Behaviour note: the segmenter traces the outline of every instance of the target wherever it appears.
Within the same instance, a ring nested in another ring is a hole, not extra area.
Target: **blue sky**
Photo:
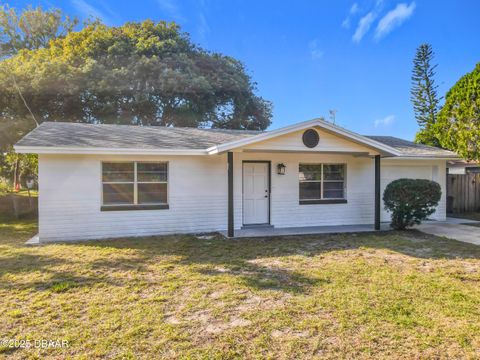
[[[242,60],[258,85],[259,94],[274,103],[274,115],[271,129],[321,116],[328,118],[330,109],[337,110],[336,123],[363,134],[383,134],[413,139],[417,128],[409,98],[411,66],[416,47],[424,41],[433,44],[438,65],[437,80],[441,96],[464,74],[472,70],[480,58],[480,28],[478,24],[480,1],[386,0],[295,1],[189,0],[182,1],[166,0],[122,1],[108,0],[34,0],[9,2],[11,6],[21,7],[27,4],[58,7],[82,19],[92,15],[102,18],[109,25],[119,25],[127,21],[140,21],[147,18],[155,20],[173,20],[182,25],[196,43],[207,49],[229,55]]]

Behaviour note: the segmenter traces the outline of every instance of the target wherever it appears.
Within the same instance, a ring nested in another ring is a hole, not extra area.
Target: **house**
[[[457,175],[462,175],[476,173],[480,173],[480,164],[478,161],[474,160],[468,160],[460,159],[458,160],[452,160],[447,162],[447,164],[448,174]]]
[[[44,123],[20,140],[15,147],[17,152],[39,154],[39,234],[40,242],[164,234],[224,231],[231,237],[243,227],[270,226],[277,228],[365,224],[379,230],[381,221],[389,221],[389,215],[384,211],[381,196],[388,182],[400,178],[421,178],[434,180],[442,186],[442,199],[432,218],[443,221],[446,216],[446,161],[457,157],[453,152],[417,144],[389,136],[363,136],[320,119],[316,119],[265,132],[212,129],[149,127],[49,122]]]

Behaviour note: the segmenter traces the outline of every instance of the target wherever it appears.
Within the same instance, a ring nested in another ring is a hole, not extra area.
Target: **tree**
[[[416,142],[434,146],[439,146],[439,142],[434,133],[434,128],[437,121],[437,116],[439,108],[439,99],[437,95],[437,90],[438,86],[435,83],[435,70],[438,64],[432,65],[434,54],[431,44],[424,43],[417,48],[415,57],[413,61],[411,96],[415,117],[420,128],[416,136]]]
[[[14,55],[23,49],[33,50],[46,47],[52,39],[65,36],[69,32],[78,24],[78,20],[65,15],[59,9],[48,10],[44,10],[40,7],[33,8],[30,6],[20,13],[14,8],[10,8],[7,4],[0,7],[0,58]]]
[[[435,209],[441,197],[441,188],[439,184],[433,181],[421,179],[410,179],[403,178],[394,181],[388,184],[384,192],[383,199],[385,205],[385,209],[391,212],[391,227],[398,230],[403,230],[407,227],[419,224],[435,211]]]
[[[16,9],[6,6],[0,6],[0,60],[13,56],[24,49],[31,50],[47,47],[51,40],[64,36],[77,25],[78,20],[64,15],[60,10],[44,10],[40,7],[34,8],[28,7],[19,14]],[[18,102],[28,114],[14,114],[14,120],[0,107],[0,175],[6,177],[13,174],[14,188],[23,174],[31,172],[36,168],[36,157],[26,155],[14,154],[11,146],[19,137],[38,124],[30,106],[18,84],[16,76],[9,66],[2,66],[2,76],[12,89],[11,98]]]
[[[187,34],[182,32],[175,23],[145,21],[141,23],[128,23],[120,27],[108,27],[97,22],[89,24],[81,31],[68,33],[65,37],[52,40],[47,48],[25,51],[0,63],[0,68],[9,67],[17,79],[18,84],[38,120],[147,125],[209,127],[243,129],[265,129],[270,124],[271,104],[255,94],[256,84],[247,73],[242,63],[231,57],[205,51],[191,42]],[[0,75],[0,109],[4,118],[14,122],[18,116],[25,117],[28,112],[19,99],[7,76]]]
[[[436,134],[442,146],[456,152],[461,156],[468,159],[480,160],[480,63],[478,63],[472,72],[468,73],[458,80],[457,82],[447,93],[444,105],[439,113],[438,120],[436,127]]]
[[[33,50],[46,47],[51,40],[64,36],[74,28],[78,23],[77,18],[71,18],[65,15],[59,10],[55,9],[51,10],[44,10],[40,7],[34,8],[28,7],[20,13],[14,8],[5,5],[0,7],[0,59],[4,59],[15,55],[24,50]],[[14,100],[19,101],[19,106],[23,106],[27,114],[23,116],[19,113],[15,114],[15,121],[8,121],[7,114],[0,107],[0,152],[5,150],[23,134],[37,124],[37,121],[18,84],[14,73],[7,65],[1,68],[3,77],[13,91],[10,95],[12,96]]]
[[[37,177],[38,160],[38,156],[34,154],[19,154],[10,150],[5,156],[3,160],[4,170],[4,174],[11,178],[15,178],[19,182],[25,182],[26,178],[30,177],[35,178]]]

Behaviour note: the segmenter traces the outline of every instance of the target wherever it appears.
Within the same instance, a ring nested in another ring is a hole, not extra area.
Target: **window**
[[[345,197],[345,164],[299,164],[299,184],[300,204],[336,203],[342,203],[346,202]]]
[[[132,209],[163,208],[167,207],[168,164],[164,162],[103,162],[102,166],[103,210],[116,209],[122,208],[128,210]]]

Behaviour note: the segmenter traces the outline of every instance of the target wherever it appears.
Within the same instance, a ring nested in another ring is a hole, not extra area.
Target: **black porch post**
[[[380,155],[375,155],[375,203],[374,222],[374,226],[375,230],[380,230]]]
[[[233,152],[228,152],[227,156],[228,162],[228,237],[234,237],[234,213],[233,208],[234,208],[233,185]]]

